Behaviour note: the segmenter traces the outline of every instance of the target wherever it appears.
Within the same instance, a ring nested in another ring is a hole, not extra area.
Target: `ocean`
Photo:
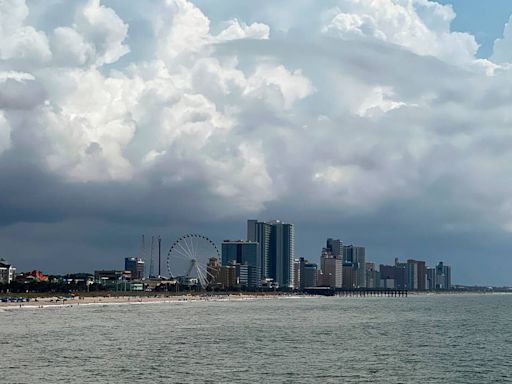
[[[411,295],[407,298],[375,297],[301,297],[224,301],[196,301],[173,303],[80,306],[37,309],[0,309],[0,383],[350,383],[512,383],[512,294],[448,295]]]

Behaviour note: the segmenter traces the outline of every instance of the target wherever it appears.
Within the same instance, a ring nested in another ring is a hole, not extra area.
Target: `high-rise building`
[[[320,262],[322,274],[322,280],[318,285],[334,288],[342,288],[343,272],[342,267],[343,263],[341,258],[337,258],[332,255],[329,250],[325,249],[322,252]]]
[[[276,220],[269,222],[270,226],[271,224],[269,255],[269,276],[282,287],[293,288],[293,261],[295,258],[295,228],[293,224],[286,223]]]
[[[245,241],[241,240],[235,241],[225,240],[222,244],[222,264],[225,265],[238,263],[239,264],[245,264],[250,265],[259,269],[260,265],[259,250],[260,246],[258,242],[250,241]]]
[[[261,268],[264,273],[263,277],[272,279],[281,287],[293,288],[294,284],[293,267],[293,261],[295,258],[295,228],[293,224],[286,223],[276,220],[265,223],[254,220],[248,220],[248,226],[247,230],[248,240],[260,243],[260,260],[264,266]]]
[[[451,269],[451,266],[444,266],[445,277],[446,289],[452,289]]]
[[[366,266],[365,247],[361,247],[357,246],[359,247],[354,247],[355,251],[355,262],[352,264],[356,267],[357,285],[358,288],[366,288]]]
[[[400,289],[410,289],[410,283],[407,264],[405,263],[400,262],[398,258],[395,258],[395,288]]]
[[[306,261],[303,257],[299,259],[300,267],[300,275],[299,279],[300,283],[300,289],[302,290],[306,288],[317,287],[318,267],[316,263],[310,263],[307,259]]]
[[[417,268],[416,264],[412,263],[404,263],[400,262],[398,258],[395,258],[395,262],[393,266],[385,265],[380,265],[380,271],[381,279],[386,280],[393,280],[394,288],[399,289],[414,289],[414,281],[417,280]]]
[[[328,238],[326,242],[326,248],[330,253],[330,254],[336,258],[342,258],[343,256],[343,244],[341,240],[340,239],[336,239]]]
[[[366,263],[365,251],[365,247],[349,245],[347,246],[343,246],[343,264],[348,267],[350,264],[355,274],[355,281],[353,281],[354,288],[366,288],[366,271],[365,267]]]
[[[426,290],[426,262],[424,261],[416,261],[417,265],[418,265],[417,269],[418,273],[418,290],[422,291]]]
[[[144,262],[142,259],[133,257],[127,257],[129,258],[125,258],[125,270],[131,272],[131,278],[134,280],[142,280],[144,277],[145,268],[144,266]]]
[[[347,262],[342,264],[342,287],[345,289],[353,289],[357,287],[357,278],[356,271],[352,263]]]
[[[261,286],[261,281],[259,278],[259,274],[260,270],[253,266],[246,264],[239,264],[235,264],[236,272],[236,284],[241,287],[252,288],[256,288]]]
[[[407,261],[407,278],[408,276],[407,288],[413,290],[420,290],[422,291],[426,289],[426,265],[425,261],[420,261],[409,259]]]
[[[398,259],[395,259],[395,265],[383,265],[381,264],[379,268],[380,272],[381,282],[386,284],[386,286],[383,285],[383,288],[389,288],[392,283],[393,288],[400,289],[407,289],[407,272],[405,263],[399,263]]]
[[[261,276],[259,244],[258,242],[250,241],[233,241],[225,240],[222,244],[222,265],[235,265],[239,285],[246,287],[253,288],[260,286]]]
[[[427,270],[425,261],[421,261],[409,259],[404,263],[400,262],[398,258],[395,258],[395,263],[393,266],[385,265],[380,265],[380,273],[381,279],[388,280],[393,279],[395,288],[399,289],[416,290],[423,290],[427,289],[428,282]]]
[[[440,289],[444,290],[451,289],[451,268],[450,266],[446,266],[443,262],[439,262],[437,266],[436,267],[436,289]]]
[[[436,268],[434,267],[432,268],[427,268],[426,271],[426,289],[429,290],[435,290],[436,288],[436,280],[437,282],[436,275]]]
[[[413,260],[407,260],[406,265],[405,263],[406,275],[406,288],[410,290],[417,290],[418,288],[418,270],[416,262]]]
[[[301,263],[299,259],[295,259],[293,263],[293,271],[294,287],[293,285],[294,290],[299,290],[301,286]]]
[[[376,268],[376,267],[375,263],[371,263],[367,262],[366,265],[366,287],[369,288],[380,288],[380,273]]]
[[[271,225],[264,222],[260,222],[256,220],[248,220],[247,225],[247,240],[250,241],[259,243],[259,256],[260,274],[262,279],[269,277],[269,259],[270,239]]]

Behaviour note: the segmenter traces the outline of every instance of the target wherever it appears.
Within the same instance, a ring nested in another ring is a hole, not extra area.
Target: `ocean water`
[[[126,305],[86,306],[63,308],[0,310],[0,383],[304,383],[512,383],[512,295],[491,295],[423,295],[404,298],[295,298]]]

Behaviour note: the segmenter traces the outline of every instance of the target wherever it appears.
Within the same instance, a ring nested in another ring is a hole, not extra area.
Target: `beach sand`
[[[37,297],[28,302],[0,302],[0,309],[20,309],[60,307],[65,307],[95,305],[112,305],[135,304],[166,303],[172,303],[206,301],[220,301],[249,300],[282,297],[291,297],[288,295],[262,295],[240,294],[226,294],[222,295],[174,295],[166,296],[162,295],[154,296],[116,296],[112,295],[108,296],[85,296],[65,297],[61,296],[49,297]]]

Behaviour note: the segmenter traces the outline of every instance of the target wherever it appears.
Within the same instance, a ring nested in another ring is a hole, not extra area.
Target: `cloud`
[[[67,27],[58,27],[53,31],[52,48],[54,55],[54,60],[57,65],[70,66],[80,66],[92,62],[95,56],[95,47],[91,44],[85,41],[83,36],[73,28]]]
[[[288,109],[292,107],[295,102],[308,96],[314,92],[314,88],[308,78],[303,76],[301,70],[296,70],[291,73],[283,65],[260,65],[253,74],[249,77],[247,86],[243,94],[262,100],[267,100],[283,109]],[[273,94],[276,90],[278,94]]]
[[[174,0],[172,1],[167,1],[165,6],[161,9],[154,25],[158,48],[157,51],[157,56],[164,60],[183,60],[188,55],[198,53],[202,50],[208,50],[208,45],[217,42],[242,39],[269,39],[270,28],[266,25],[262,23],[253,23],[248,25],[235,19],[228,20],[224,28],[216,35],[212,35],[210,29],[210,20],[192,3],[186,0]]]
[[[121,57],[129,52],[129,48],[123,43],[128,33],[128,25],[124,23],[112,9],[101,5],[99,0],[89,0],[85,7],[76,14],[75,21],[76,29],[82,33],[96,48],[97,64],[109,64],[115,62]]]
[[[374,115],[380,112],[388,112],[406,105],[406,103],[398,101],[394,101],[389,98],[393,96],[393,92],[388,88],[377,87],[373,87],[373,91],[368,96],[362,103],[357,113],[361,117]]]
[[[450,31],[450,24],[456,16],[450,5],[442,5],[426,0],[407,0],[403,1],[383,0],[366,1],[356,0],[342,1],[339,6],[329,11],[331,18],[323,28],[324,33],[345,38],[371,38],[399,45],[421,55],[430,55],[459,64],[473,61],[478,45],[473,36],[467,33],[454,32]]]
[[[44,88],[38,83],[32,75],[26,73],[12,72],[0,72],[0,109],[25,110],[31,110],[38,105],[44,102],[46,95]]]
[[[54,29],[51,43],[55,64],[61,66],[101,65],[114,63],[129,52],[129,48],[124,42],[128,34],[128,25],[110,8],[101,5],[100,0],[89,0],[84,6],[78,8],[71,26],[61,26]]]
[[[19,1],[15,0],[5,0],[0,3],[0,59],[4,60],[17,62],[17,65],[34,65],[44,63],[51,59],[51,51],[50,51],[47,37],[44,32],[36,30],[34,27],[25,25],[25,21],[28,15],[28,8],[24,0]]]
[[[453,32],[450,26],[456,15],[451,7],[424,0],[329,1],[289,3],[290,13],[281,17],[275,12],[284,4],[231,2],[208,13],[212,6],[181,0],[160,2],[142,1],[121,6],[122,2],[81,1],[61,15],[55,6],[33,13],[23,1],[1,1],[0,41],[0,178],[12,181],[0,187],[1,225],[6,232],[25,225],[59,228],[65,222],[75,222],[83,233],[93,222],[131,232],[151,227],[214,226],[218,232],[250,217],[281,217],[310,228],[320,242],[328,225],[368,243],[380,250],[393,243],[394,252],[415,253],[413,239],[425,242],[424,233],[432,233],[431,243],[461,242],[483,233],[504,245],[510,233],[512,200],[507,192],[511,185],[507,177],[510,161],[510,71],[504,43],[497,42],[491,59],[476,59],[477,44],[470,34]],[[315,255],[320,245],[304,241],[301,255]],[[436,251],[431,245],[422,248],[423,258]],[[497,255],[506,251],[501,246],[494,250]],[[144,35],[133,35],[144,25]]]
[[[512,15],[508,21],[505,25],[503,34],[503,38],[497,39],[494,43],[493,49],[493,53],[491,57],[491,60],[497,63],[512,63]]]
[[[250,38],[251,39],[268,39],[269,37],[270,29],[268,25],[261,23],[255,23],[248,25],[244,23],[241,23],[236,19],[228,21],[228,26],[217,35],[216,39],[220,41],[225,41]]]

